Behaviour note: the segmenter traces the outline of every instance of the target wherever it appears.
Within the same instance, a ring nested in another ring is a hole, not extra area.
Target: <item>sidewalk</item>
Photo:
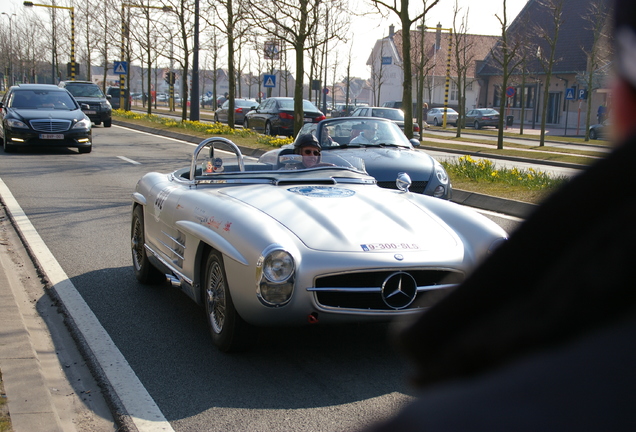
[[[113,431],[117,429],[99,388],[66,330],[63,317],[50,297],[46,294],[44,286],[11,223],[2,204],[0,208],[0,367],[12,429],[15,432],[52,432]]]

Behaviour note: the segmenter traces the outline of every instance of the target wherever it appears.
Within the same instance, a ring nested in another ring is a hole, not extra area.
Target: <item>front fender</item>
[[[176,226],[184,232],[197,238],[214,248],[226,256],[241,264],[247,266],[248,262],[240,252],[219,234],[195,222],[181,220],[176,222]]]

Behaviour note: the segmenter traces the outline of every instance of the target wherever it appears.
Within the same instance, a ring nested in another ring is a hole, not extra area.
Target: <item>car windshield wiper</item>
[[[376,143],[375,145],[382,147],[407,147],[405,146],[400,144],[392,143],[388,143],[382,142],[380,143]]]

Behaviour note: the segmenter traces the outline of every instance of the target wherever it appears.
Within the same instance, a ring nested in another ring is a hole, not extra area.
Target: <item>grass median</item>
[[[440,149],[450,149],[464,151],[468,153],[483,155],[483,159],[467,155],[456,161],[441,161],[448,173],[454,188],[489,195],[531,203],[538,203],[568,180],[563,177],[552,177],[538,170],[502,169],[496,168],[495,163],[487,158],[489,154],[522,157],[550,161],[563,162],[587,165],[604,156],[602,152],[589,151],[582,155],[580,150],[573,154],[561,148],[551,147],[538,147],[531,140],[528,146],[516,144],[506,144],[505,150],[497,150],[492,141],[470,139],[470,145],[464,143],[467,139],[447,138],[442,143],[437,135],[435,143],[427,142],[427,133],[423,136],[423,145],[433,145]],[[187,121],[180,121],[157,115],[150,115],[127,111],[115,110],[113,114],[114,118],[162,130],[171,130],[199,137],[203,139],[212,136],[223,136],[242,146],[267,150],[278,148],[293,141],[289,138],[270,137],[240,128],[233,129],[224,124]]]

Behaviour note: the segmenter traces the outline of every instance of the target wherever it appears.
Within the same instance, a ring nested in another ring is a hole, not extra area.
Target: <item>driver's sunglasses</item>
[[[321,154],[321,152],[316,150],[305,149],[302,154],[305,155],[312,156],[310,155],[316,156],[320,156]]]

